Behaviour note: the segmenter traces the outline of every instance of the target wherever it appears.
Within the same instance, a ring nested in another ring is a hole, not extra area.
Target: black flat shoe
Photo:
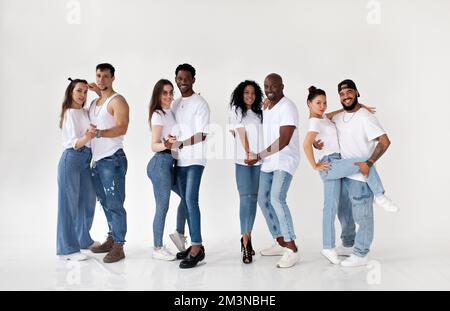
[[[189,248],[184,251],[180,252],[179,251],[176,255],[177,260],[181,260],[186,258],[190,253],[192,247],[190,246]]]
[[[189,253],[187,257],[181,261],[179,267],[182,269],[192,268],[194,267],[201,261],[205,258],[205,251],[203,245],[200,250],[197,254],[198,255],[193,256]]]

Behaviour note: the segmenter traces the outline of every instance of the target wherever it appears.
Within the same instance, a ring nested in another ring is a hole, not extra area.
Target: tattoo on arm
[[[369,159],[369,161],[373,162],[374,163],[385,153],[388,147],[381,143],[378,143],[373,153]]]

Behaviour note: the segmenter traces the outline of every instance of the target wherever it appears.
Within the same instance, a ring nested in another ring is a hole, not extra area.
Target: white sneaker
[[[353,254],[350,257],[341,262],[341,266],[346,267],[351,267],[366,266],[368,262],[368,258],[367,254],[365,257],[360,257]]]
[[[74,253],[66,255],[61,255],[60,254],[59,259],[63,260],[74,261],[83,261],[88,259],[88,256],[85,255],[80,252],[75,252],[77,253]]]
[[[186,249],[187,237],[182,234],[181,234],[176,231],[173,233],[168,235],[178,250],[180,252],[184,252]]]
[[[172,261],[176,259],[176,256],[168,249],[164,246],[160,248],[154,248],[153,251],[152,257],[155,259],[168,261]]]
[[[285,248],[281,246],[277,243],[275,243],[275,244],[268,248],[261,250],[261,252],[260,252],[262,256],[283,256],[285,252],[286,248]]]
[[[338,246],[335,250],[338,256],[343,256],[347,257],[351,255],[353,252],[353,247],[350,247]]]
[[[284,253],[281,259],[278,261],[277,266],[279,268],[288,268],[293,266],[300,260],[299,251],[295,252],[292,250],[288,248],[285,248]]]
[[[326,258],[333,264],[338,265],[341,261],[338,257],[338,255],[335,249],[323,249],[321,252],[322,255]]]
[[[377,205],[385,209],[386,211],[391,212],[397,212],[399,211],[399,207],[388,197],[384,195],[376,196],[374,200]]]

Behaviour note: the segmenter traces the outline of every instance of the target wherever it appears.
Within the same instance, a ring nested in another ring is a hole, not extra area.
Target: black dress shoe
[[[179,251],[176,255],[176,258],[179,260],[185,259],[190,253],[192,247],[190,246],[189,248],[184,251],[180,252]]]
[[[205,258],[205,251],[203,245],[200,250],[197,254],[198,255],[192,256],[189,252],[189,254],[186,258],[181,261],[179,267],[183,269],[192,268],[194,267],[201,261]]]

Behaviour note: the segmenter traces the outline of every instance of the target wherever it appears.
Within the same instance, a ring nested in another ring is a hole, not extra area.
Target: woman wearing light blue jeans
[[[358,173],[362,164],[368,160],[363,158],[349,159],[342,159],[340,153],[337,131],[335,125],[330,121],[335,114],[341,112],[341,110],[326,114],[325,113],[327,105],[326,100],[326,93],[322,90],[314,87],[310,87],[307,103],[310,110],[309,129],[304,142],[304,148],[307,158],[314,169],[318,170],[324,184],[323,234],[323,248],[322,253],[328,260],[334,264],[338,264],[340,262],[337,251],[335,249],[335,228],[334,224],[338,208],[341,192],[341,179]],[[395,211],[396,207],[389,198],[384,195],[384,189],[379,176],[374,166],[367,177],[367,184],[375,197],[375,201],[389,211]],[[324,148],[317,152],[320,161],[316,163],[312,146],[317,139],[324,141]],[[370,111],[373,109],[363,106]]]
[[[231,131],[235,139],[235,170],[236,182],[240,198],[240,213],[241,243],[241,249],[242,261],[247,264],[251,263],[254,252],[252,247],[251,236],[256,214],[261,162],[258,162],[253,165],[247,165],[245,161],[251,153],[259,153],[262,145],[262,112],[261,107],[263,95],[261,89],[257,83],[253,81],[247,80],[238,85],[233,92],[230,104],[230,108],[229,118],[231,127]]]

